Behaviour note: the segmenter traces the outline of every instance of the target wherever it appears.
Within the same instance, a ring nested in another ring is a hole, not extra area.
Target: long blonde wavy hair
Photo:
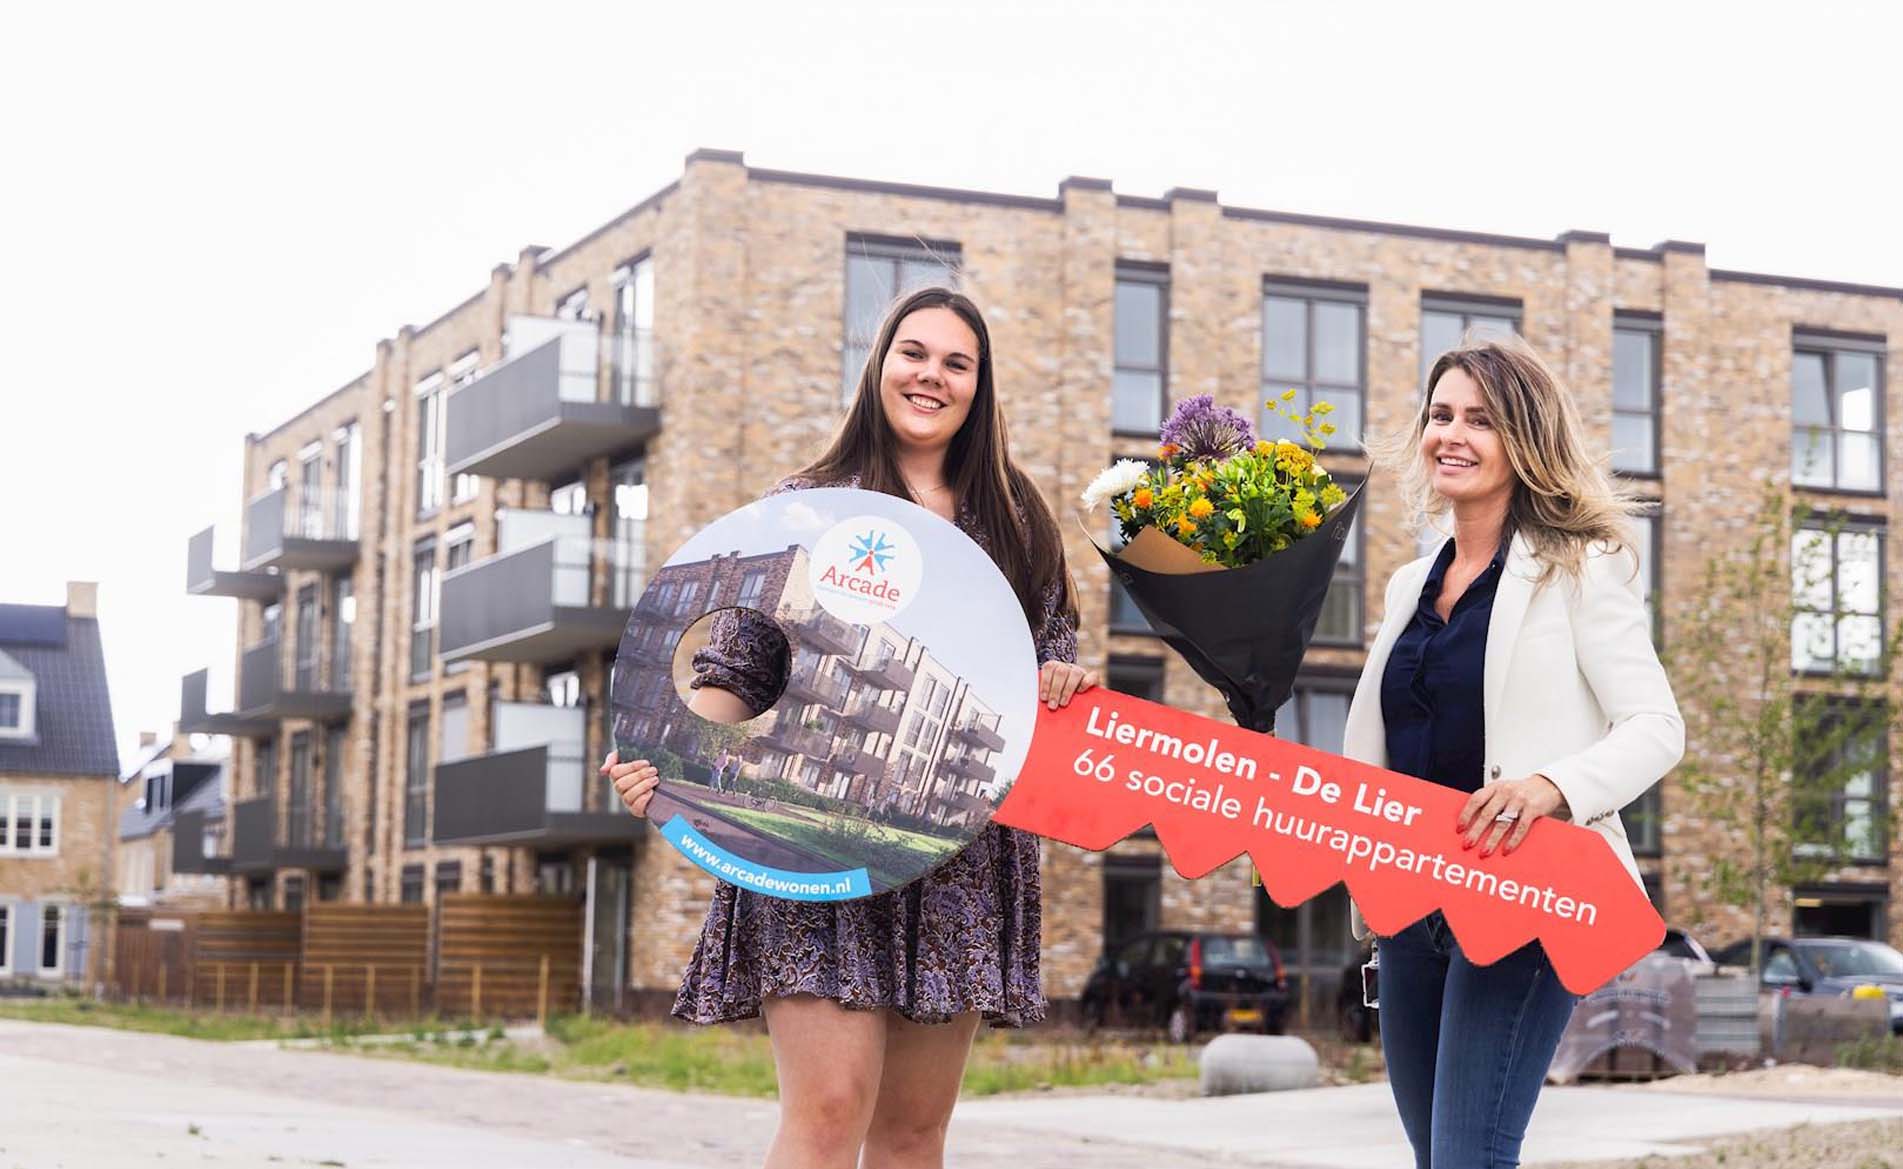
[[[1449,511],[1449,501],[1432,488],[1429,470],[1419,451],[1434,387],[1447,371],[1459,368],[1477,383],[1516,478],[1506,520],[1507,533],[1525,536],[1542,568],[1542,582],[1558,570],[1577,577],[1589,550],[1596,545],[1636,552],[1626,520],[1646,506],[1616,485],[1606,470],[1607,456],[1590,453],[1585,442],[1585,428],[1572,395],[1532,347],[1518,337],[1477,339],[1470,334],[1461,345],[1440,355],[1433,365],[1419,406],[1408,428],[1370,444],[1377,461],[1397,477],[1405,507],[1416,530]]]

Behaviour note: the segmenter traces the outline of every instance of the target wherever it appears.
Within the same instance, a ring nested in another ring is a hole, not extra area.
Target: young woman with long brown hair
[[[719,884],[674,1007],[675,1016],[701,1024],[764,1016],[774,1046],[782,1119],[766,1161],[769,1169],[872,1167],[941,1165],[946,1131],[974,1034],[981,1020],[1014,1027],[1041,1018],[1038,841],[993,824],[947,864],[901,890],[857,901],[818,903],[778,900]],[[851,486],[908,499],[955,523],[987,551],[1012,586],[1035,637],[1040,667],[1040,700],[1058,707],[1098,680],[1075,664],[1075,602],[1057,523],[1034,486],[1010,457],[986,323],[969,298],[945,288],[927,288],[906,296],[887,313],[851,406],[828,451],[774,491]],[[692,711],[717,722],[752,718],[776,698],[785,667],[785,640],[762,619],[731,613],[715,619],[708,647],[697,656]],[[603,767],[632,813],[643,816],[659,777],[644,760],[621,763],[611,754]]]

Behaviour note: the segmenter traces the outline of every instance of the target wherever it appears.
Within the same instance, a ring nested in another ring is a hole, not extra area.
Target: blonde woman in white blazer
[[[1402,567],[1388,583],[1383,619],[1347,716],[1344,755],[1472,792],[1450,834],[1483,854],[1518,848],[1540,817],[1574,820],[1601,834],[1637,882],[1639,876],[1617,812],[1663,776],[1683,754],[1683,724],[1653,644],[1624,521],[1634,508],[1587,453],[1577,409],[1545,364],[1522,341],[1468,343],[1439,357],[1428,379],[1429,392],[1409,431],[1381,445],[1382,460],[1399,470],[1404,499],[1418,514],[1451,515],[1453,536],[1433,554]],[[1382,1038],[1390,1082],[1419,1169],[1488,1169],[1517,1166],[1523,1134],[1575,998],[1560,985],[1537,942],[1484,967],[1468,962],[1438,912],[1380,941]],[[1358,911],[1352,919],[1358,938],[1368,934]]]

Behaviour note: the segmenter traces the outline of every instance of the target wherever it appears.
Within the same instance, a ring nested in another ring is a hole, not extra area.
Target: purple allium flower
[[[1255,441],[1251,424],[1242,414],[1230,408],[1215,405],[1212,396],[1204,394],[1185,399],[1178,404],[1160,431],[1160,442],[1178,447],[1181,458],[1192,460],[1213,460],[1225,458],[1248,450]]]

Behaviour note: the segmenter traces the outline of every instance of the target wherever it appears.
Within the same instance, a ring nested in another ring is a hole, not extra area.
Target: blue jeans
[[[1543,1081],[1578,998],[1562,987],[1537,941],[1487,966],[1477,966],[1462,954],[1441,914],[1437,911],[1394,936],[1379,939],[1379,1005],[1382,1042],[1390,1085],[1419,1169],[1513,1169]]]

